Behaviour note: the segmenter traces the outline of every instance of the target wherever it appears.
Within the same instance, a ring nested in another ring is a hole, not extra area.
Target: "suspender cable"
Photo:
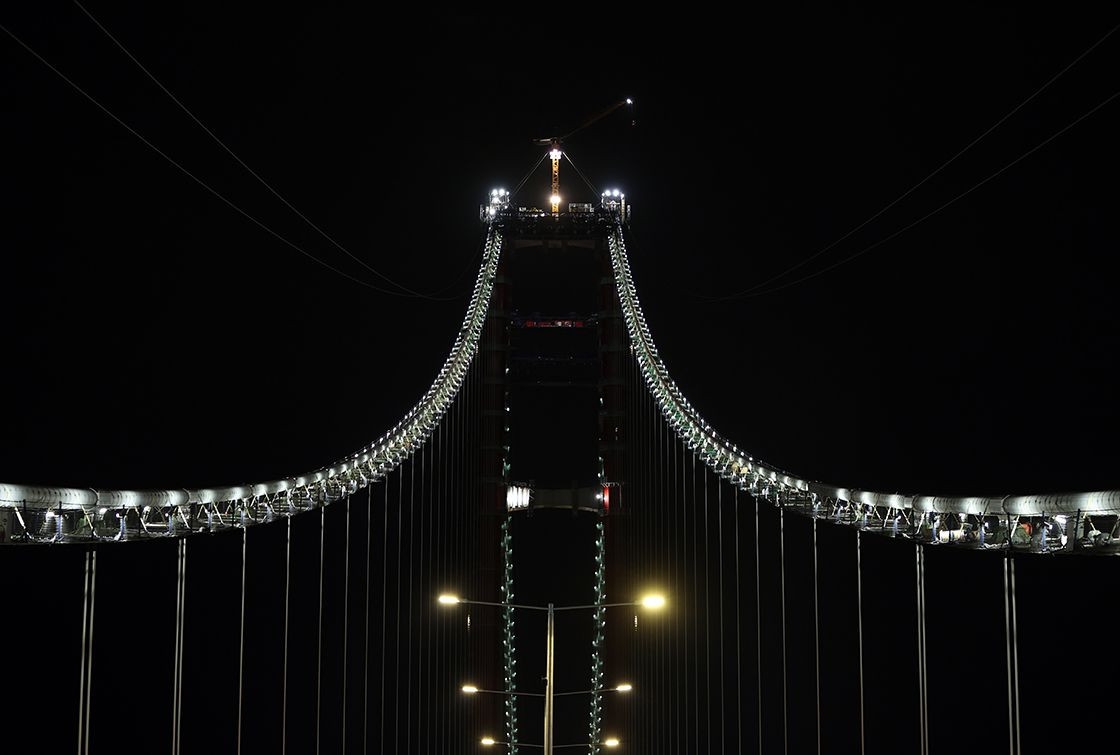
[[[656,448],[651,448],[651,465],[658,470],[655,478],[653,467],[650,471],[650,482],[656,489],[659,504],[658,531],[658,547],[656,551],[656,564],[657,584],[661,584],[668,564],[672,528],[669,523],[669,518],[672,514],[666,488],[661,479],[661,461],[668,441],[657,405],[651,394],[647,390],[646,394],[650,405],[651,429],[651,442],[656,437]],[[670,635],[670,623],[659,619],[658,626],[661,638],[661,652],[658,659],[661,708],[659,716],[662,732],[660,738],[667,753],[672,751],[672,699],[671,690],[673,645]]]
[[[1015,740],[1015,705],[1013,691],[1013,680],[1014,672],[1012,626],[1010,608],[1010,585],[1009,568],[1011,560],[1009,551],[1003,560],[1005,624],[1007,682],[1007,701],[1008,721],[1009,755],[1017,755]]]
[[[741,604],[739,544],[740,533],[739,518],[738,486],[734,491],[735,550],[736,614],[736,665],[737,671],[736,678],[737,696],[736,709],[738,744],[737,752],[742,753],[742,695],[741,688],[742,672],[741,661],[742,653],[741,630]]]
[[[699,642],[699,618],[698,603],[699,593],[698,556],[699,547],[698,542],[698,531],[696,489],[696,457],[694,452],[690,450],[692,480],[690,486],[692,497],[689,507],[692,517],[692,556],[693,608],[692,615],[697,643]],[[694,665],[694,693],[693,697],[695,721],[695,752],[701,752],[700,744],[699,711],[699,656]]]
[[[244,667],[246,582],[247,562],[247,528],[242,528],[241,578],[241,589],[239,631],[238,680],[238,697],[237,720],[236,747],[237,755],[241,753],[242,718],[243,706],[243,689]]]
[[[86,551],[84,563],[81,663],[79,685],[78,755],[84,752],[88,755],[89,746],[90,712],[90,701],[93,647],[93,625],[96,579],[96,549],[91,547]]]
[[[431,513],[426,496],[428,489],[425,476],[428,470],[427,460],[428,444],[424,443],[420,452],[421,465],[419,502],[421,527],[420,536],[420,576],[418,592],[420,596],[419,607],[419,638],[418,659],[419,669],[417,677],[418,683],[417,700],[419,708],[418,713],[418,749],[422,739],[424,752],[428,751],[430,744],[430,731],[429,710],[426,704],[427,677],[430,646],[431,617],[428,608],[432,592],[430,559],[431,553]],[[425,566],[427,566],[427,578],[425,581]],[[427,523],[425,527],[425,513],[427,513]]]
[[[820,633],[819,626],[818,565],[817,519],[814,515],[812,519],[813,574],[814,582],[814,630],[815,652],[814,656],[815,680],[816,708],[817,736],[817,754],[820,755],[822,738],[821,731],[820,665]]]
[[[661,556],[661,571],[662,579],[668,578],[672,560],[674,527],[671,520],[676,516],[669,499],[673,489],[669,487],[669,465],[665,463],[669,453],[669,433],[663,418],[654,403],[653,420],[657,433],[656,480],[657,496],[661,502],[661,518],[664,534]],[[669,732],[669,736],[665,738],[665,745],[672,749],[676,732],[673,723],[673,689],[676,678],[673,662],[676,654],[676,642],[671,642],[670,631],[672,626],[669,622],[661,621],[665,638],[664,671],[662,675],[665,688],[662,693],[665,701],[665,727]]]
[[[915,542],[916,630],[916,650],[918,673],[919,753],[926,755],[925,736],[925,716],[922,653],[922,628],[923,624],[921,550],[921,545]]]
[[[723,482],[717,478],[717,495],[718,517],[717,525],[719,544],[718,554],[719,576],[719,592],[720,660],[720,749],[721,755],[726,752],[725,740],[726,736],[726,716],[725,705],[726,695],[724,670],[725,666],[724,623],[724,605],[725,599],[723,579],[724,568],[723,563],[723,544],[722,517],[723,511],[722,498]]]
[[[712,706],[711,683],[711,651],[710,612],[711,603],[710,592],[710,562],[709,509],[708,482],[709,471],[706,463],[702,465],[704,496],[704,595],[705,651],[706,655],[705,670],[706,693],[705,698],[706,728],[705,737],[707,745],[707,751],[711,751],[711,712]]]
[[[180,554],[179,558],[180,572],[177,617],[177,646],[176,651],[174,704],[175,708],[173,718],[173,755],[179,755],[181,744],[181,709],[184,647],[185,641],[185,600],[187,573],[187,542],[186,538],[180,538],[178,542],[180,547]]]
[[[862,608],[861,545],[861,530],[857,529],[856,534],[857,595],[857,634],[859,669],[860,750],[861,755],[865,752],[864,715],[864,688],[863,655]]]
[[[403,519],[404,463],[399,467],[398,480],[398,502],[396,522],[397,526],[396,565],[395,571],[396,583],[394,596],[396,624],[394,651],[394,687],[393,691],[394,701],[394,752],[400,752],[400,725],[401,699],[400,691],[401,687],[401,596],[400,591],[402,566],[401,559],[403,552]]]
[[[1014,682],[1015,701],[1014,712],[1014,729],[1015,755],[1019,755],[1022,751],[1020,737],[1021,726],[1020,721],[1021,698],[1018,677],[1018,640],[1015,571],[1015,562],[1009,550],[1008,557],[1010,572],[1010,605],[1012,656],[1012,670]]]
[[[779,548],[781,617],[782,673],[783,752],[788,753],[788,710],[787,639],[786,604],[785,573],[784,503],[779,503]]]
[[[453,530],[449,525],[443,488],[446,470],[444,447],[445,430],[447,419],[446,414],[436,429],[437,435],[436,448],[438,459],[438,483],[436,489],[441,519],[440,576],[442,585],[449,585],[449,556],[448,552],[449,540],[445,533]],[[447,618],[439,626],[440,643],[438,680],[446,687],[450,670],[450,661],[449,646],[451,633],[444,628],[451,619]],[[443,744],[442,751],[448,752],[452,731],[447,710],[447,694],[436,697],[437,719],[440,723]]]
[[[415,518],[415,457],[410,455],[409,468],[410,479],[409,483],[410,493],[409,515],[408,592],[408,622],[406,660],[406,744],[405,752],[412,752],[412,723],[411,719],[412,703],[412,665],[413,609]]]
[[[380,752],[385,752],[385,727],[386,721],[385,716],[387,620],[387,608],[388,598],[387,591],[388,559],[389,493],[390,471],[385,478],[385,493],[383,509],[383,567],[382,571],[383,579],[381,596],[382,606],[381,655],[381,686],[379,723],[380,727]]]
[[[364,627],[363,678],[363,726],[362,733],[363,753],[368,752],[369,658],[369,617],[370,595],[370,571],[373,518],[372,500],[374,484],[370,484],[367,489],[366,553]]]
[[[458,582],[463,576],[463,567],[461,553],[461,538],[463,526],[463,513],[460,507],[456,505],[453,480],[456,468],[457,438],[456,405],[452,405],[447,414],[448,430],[448,453],[445,477],[445,495],[450,509],[457,522],[451,542],[452,577]],[[462,678],[463,668],[463,647],[466,633],[461,625],[451,636],[452,666],[455,683]],[[466,722],[462,705],[452,705],[451,714],[454,727],[454,749],[463,752]]]
[[[443,512],[439,484],[442,478],[435,475],[437,468],[442,474],[442,430],[444,419],[436,429],[433,438],[433,484],[431,488],[435,513],[437,542],[438,546],[435,559],[436,575],[440,589],[446,587],[445,540],[444,533],[447,526]],[[446,677],[444,624],[446,619],[441,620],[436,624],[435,661],[435,686],[441,690],[445,689],[448,681]],[[438,727],[437,746],[440,753],[444,752],[447,733],[446,717],[441,715],[443,694],[436,694],[433,701],[434,718]]]
[[[84,716],[85,712],[85,677],[87,661],[89,650],[87,639],[89,630],[88,623],[88,607],[90,599],[90,562],[93,550],[92,548],[86,551],[84,562],[83,587],[82,628],[81,662],[79,680],[78,745],[77,749],[78,755],[81,755],[83,746],[83,734],[85,726]]]
[[[685,588],[690,580],[689,556],[690,551],[689,536],[689,515],[690,509],[687,491],[688,481],[684,443],[678,438],[677,444],[680,449],[680,463],[682,526],[682,566]],[[692,731],[698,725],[692,714],[692,699],[694,692],[691,652],[685,652],[685,676],[684,681],[685,697],[684,701],[685,721],[685,739],[686,751],[693,743]],[[686,648],[691,648],[696,637],[692,627],[692,615],[687,611],[691,599],[687,598],[683,601],[686,612],[683,619]],[[693,590],[682,590],[682,595],[695,594]]]
[[[345,506],[344,595],[343,635],[343,649],[341,719],[341,740],[343,752],[346,748],[346,732],[348,696],[347,691],[349,656],[349,625],[350,563],[350,535],[351,501],[348,495]]]
[[[672,457],[672,486],[675,511],[680,513],[680,524],[676,528],[674,563],[674,590],[684,606],[686,574],[685,558],[686,554],[686,510],[683,498],[683,487],[682,454],[678,454],[679,442],[674,432],[671,438],[670,452]],[[679,751],[687,751],[688,731],[687,681],[688,677],[687,622],[681,611],[674,611],[678,636],[683,640],[678,655],[678,665],[681,675],[677,688],[676,703],[678,726],[678,735],[675,749]],[[679,725],[683,717],[683,726]]]
[[[288,648],[289,644],[290,570],[291,544],[291,514],[286,517],[285,575],[284,624],[284,636],[282,698],[281,732],[282,736],[282,755],[286,752],[287,714],[287,673],[289,652]]]
[[[315,729],[316,755],[320,752],[321,732],[321,673],[322,669],[323,599],[324,555],[325,531],[325,502],[321,502],[319,510],[320,514],[319,568],[318,591],[319,589],[318,610],[316,686],[316,708]]]
[[[760,755],[763,751],[762,688],[761,643],[761,602],[760,579],[760,558],[759,545],[760,535],[759,531],[760,523],[760,499],[757,494],[752,496],[755,510],[755,524],[754,528],[755,540],[755,555],[756,629],[756,660],[757,682],[757,716],[758,750]]]

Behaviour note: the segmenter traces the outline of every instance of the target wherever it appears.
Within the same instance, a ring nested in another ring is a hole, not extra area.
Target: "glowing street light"
[[[453,594],[441,594],[438,598],[439,603],[446,605],[458,604],[492,606],[504,608],[523,609],[547,612],[546,638],[545,693],[535,693],[503,692],[479,689],[473,685],[465,685],[461,687],[463,693],[472,695],[479,693],[514,695],[525,694],[544,697],[544,742],[541,746],[547,755],[553,751],[553,705],[554,697],[610,691],[621,693],[630,692],[633,688],[630,683],[621,683],[612,688],[571,692],[555,692],[554,685],[555,612],[560,611],[585,610],[598,610],[606,608],[640,605],[648,609],[661,609],[667,604],[663,594],[650,593],[635,601],[564,606],[557,607],[552,604],[542,606],[471,600],[465,600]],[[480,742],[486,746],[500,744],[506,747],[509,743],[499,742],[490,737],[484,737]],[[618,747],[621,741],[612,737],[604,741],[603,746],[611,748]],[[586,746],[582,745],[562,745],[562,747]],[[521,742],[519,746],[529,746]]]

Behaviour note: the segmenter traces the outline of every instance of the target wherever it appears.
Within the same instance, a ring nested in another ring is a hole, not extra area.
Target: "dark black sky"
[[[906,16],[790,5],[778,15],[609,15],[571,5],[552,17],[502,5],[443,15],[265,6],[135,4],[91,11],[220,137],[305,213],[362,258],[415,289],[469,288],[480,239],[476,206],[493,185],[514,185],[538,154],[529,139],[567,128],[626,95],[638,101],[636,127],[621,113],[570,141],[570,155],[599,185],[621,185],[633,201],[632,262],[651,327],[674,376],[716,428],[760,457],[803,475],[855,486],[929,493],[997,493],[1120,486],[1115,379],[1120,344],[1112,258],[1117,252],[1118,100],[931,220],[835,271],[772,295],[714,303],[704,298],[747,288],[822,248],[876,211],[966,145],[1120,21],[1112,14],[990,6]],[[466,304],[380,296],[324,270],[239,217],[136,140],[9,39],[0,35],[3,246],[0,262],[4,388],[0,480],[91,486],[195,486],[292,475],[327,463],[378,436],[424,392],[452,341]],[[0,22],[184,166],[281,234],[357,276],[363,272],[283,207],[203,134],[72,5],[5,10]],[[981,180],[1116,92],[1119,33],[927,185],[805,270],[811,271],[876,242]],[[527,185],[526,201],[544,201],[544,172]],[[565,195],[579,199],[576,178],[565,172]]]

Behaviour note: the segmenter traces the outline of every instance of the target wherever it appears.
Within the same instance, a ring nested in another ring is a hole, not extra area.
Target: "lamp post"
[[[573,745],[553,746],[553,735],[554,697],[558,694],[584,694],[587,692],[563,693],[555,693],[554,686],[555,625],[555,612],[560,611],[586,610],[627,606],[639,606],[655,610],[664,607],[666,603],[664,596],[657,594],[646,595],[637,601],[579,605],[555,607],[551,602],[546,606],[539,606],[463,599],[455,595],[443,594],[438,597],[438,602],[442,605],[454,605],[459,604],[492,606],[506,608],[543,611],[547,612],[546,653],[546,667],[544,700],[544,738],[542,746],[545,755],[553,755],[553,750],[562,747],[568,747]],[[611,738],[604,742],[605,746],[614,747],[619,744],[618,740]],[[616,687],[616,691],[624,692],[630,690],[630,685],[624,684]],[[464,692],[477,692],[482,691],[468,685],[463,688]],[[482,744],[503,744],[490,739],[486,737]],[[518,743],[518,746],[533,746]]]
[[[545,689],[544,724],[544,755],[552,755],[553,749],[553,727],[555,686],[554,681],[555,627],[555,611],[553,603],[549,603],[547,607],[546,667]]]
[[[512,743],[496,740],[491,737],[483,737],[479,742],[484,746],[513,746]],[[584,748],[591,747],[592,743],[573,743],[567,744],[555,745],[553,749],[577,748]],[[603,747],[611,748],[618,747],[621,741],[616,738],[609,738],[603,741]],[[535,748],[544,748],[543,744],[530,744],[518,742],[516,747]]]

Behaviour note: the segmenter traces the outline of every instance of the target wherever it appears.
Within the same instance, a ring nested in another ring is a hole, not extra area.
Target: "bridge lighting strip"
[[[822,505],[846,509],[847,516],[857,523],[866,522],[868,514],[880,516],[884,522],[892,512],[917,526],[924,524],[935,529],[954,516],[959,524],[969,518],[1005,518],[1010,522],[1021,517],[1047,517],[1063,523],[1065,517],[1120,514],[1120,490],[1059,494],[1012,495],[1002,497],[947,497],[895,494],[844,488],[791,476],[754,458],[718,434],[698,413],[672,379],[656,348],[638,298],[629,263],[621,224],[617,223],[607,236],[616,285],[631,343],[642,374],[663,415],[680,439],[719,476],[742,489],[776,504],[786,502],[811,506],[815,511]]]
[[[242,486],[196,489],[140,490],[105,490],[39,486],[0,483],[0,515],[11,509],[24,530],[35,540],[75,540],[62,534],[62,527],[48,520],[70,514],[80,532],[76,539],[124,540],[129,513],[146,533],[173,535],[176,517],[194,531],[231,526],[246,526],[317,507],[352,494],[384,477],[425,444],[458,394],[478,349],[486,320],[503,241],[500,231],[493,224],[488,231],[479,272],[466,313],[449,355],[430,388],[417,403],[396,425],[375,441],[333,465],[301,476]],[[116,528],[119,519],[119,531],[115,537],[104,537],[98,532]]]
[[[503,629],[502,642],[504,662],[505,692],[510,693],[506,696],[505,705],[506,741],[510,743],[509,752],[514,755],[518,752],[518,729],[517,706],[516,684],[515,631],[513,578],[512,517],[507,514],[501,524],[501,542],[503,553],[503,583],[501,587],[502,602],[507,604],[503,611]]]
[[[605,610],[604,605],[606,601],[605,582],[605,540],[604,523],[600,520],[596,525],[597,536],[596,540],[595,573],[595,610],[593,616],[595,631],[592,647],[591,680],[591,695],[589,730],[590,754],[600,753],[602,733],[602,709],[603,669],[602,653],[605,636]]]

